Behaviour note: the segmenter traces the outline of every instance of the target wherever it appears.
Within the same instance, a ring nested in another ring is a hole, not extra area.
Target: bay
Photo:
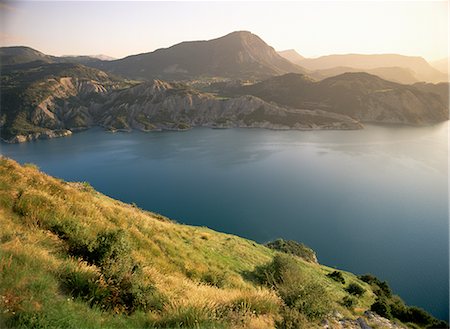
[[[1,153],[22,163],[31,162],[36,164],[46,173],[71,181],[86,181],[103,193],[126,202],[135,202],[139,207],[159,213],[183,223],[204,226],[263,242],[281,237],[303,242],[315,250],[321,263],[360,274],[371,273],[386,281],[409,304],[420,306],[441,319],[449,319],[449,284],[448,123],[428,127],[369,126],[359,131],[277,131],[257,129],[235,129],[219,130],[199,128],[184,132],[119,133],[112,134],[96,128],[70,137],[19,144],[1,144]]]

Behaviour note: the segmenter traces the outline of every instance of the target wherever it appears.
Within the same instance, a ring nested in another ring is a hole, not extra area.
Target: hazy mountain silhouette
[[[447,81],[447,75],[431,66],[426,60],[420,57],[397,55],[399,54],[375,54],[371,55],[355,54],[346,54],[344,55],[330,55],[317,58],[307,58],[301,59],[298,57],[292,62],[309,70],[316,71],[334,69],[341,67],[346,67],[376,74],[384,74],[384,78],[395,78],[395,80],[404,83],[411,83],[411,75],[405,71],[399,71],[399,67],[413,72],[416,81],[437,82]],[[379,70],[383,68],[382,72],[369,71],[375,69]]]

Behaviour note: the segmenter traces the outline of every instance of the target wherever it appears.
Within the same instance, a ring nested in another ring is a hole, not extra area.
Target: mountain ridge
[[[262,39],[248,31],[236,31],[215,39],[196,41],[185,41],[166,48],[161,48],[152,52],[133,55],[114,61],[100,63],[97,67],[104,70],[134,78],[149,79],[158,78],[168,80],[176,80],[209,76],[262,78],[288,72],[305,72],[302,68],[293,64],[277,54],[274,49],[265,43]]]

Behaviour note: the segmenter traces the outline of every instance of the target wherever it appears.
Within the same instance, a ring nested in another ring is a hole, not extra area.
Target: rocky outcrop
[[[20,143],[32,141],[40,139],[49,139],[53,138],[69,136],[72,135],[72,131],[64,129],[62,130],[48,130],[31,134],[25,135],[17,135],[12,138],[8,140],[4,140],[5,142],[10,143]]]
[[[364,312],[364,315],[356,319],[352,319],[344,317],[343,315],[335,311],[332,316],[322,321],[321,326],[325,329],[373,329],[377,328],[390,329],[408,329],[405,325],[390,320],[380,316],[374,312],[368,311]]]

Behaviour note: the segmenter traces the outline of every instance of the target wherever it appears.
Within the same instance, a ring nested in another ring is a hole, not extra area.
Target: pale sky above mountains
[[[256,34],[277,50],[294,49],[302,55],[308,57],[344,53],[396,53],[406,55],[421,56],[430,61],[437,60],[448,56],[449,22],[449,1],[338,1],[256,2],[129,2],[125,1],[79,2],[55,1],[50,2],[34,1],[18,2],[0,1],[0,46],[26,45],[51,55],[104,54],[118,58],[133,54],[151,51],[185,41],[216,38],[237,30],[247,30]]]

